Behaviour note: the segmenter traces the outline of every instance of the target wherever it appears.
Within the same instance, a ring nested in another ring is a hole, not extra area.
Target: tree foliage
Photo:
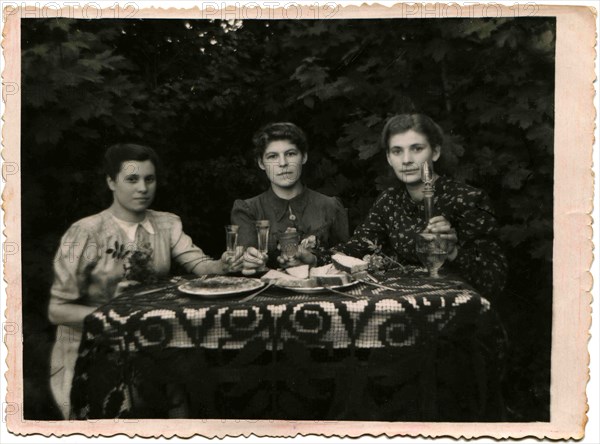
[[[387,116],[403,112],[423,112],[433,117],[447,132],[440,167],[444,173],[486,190],[494,200],[511,265],[509,302],[500,302],[515,326],[531,320],[538,337],[514,352],[517,357],[543,342],[548,349],[551,293],[555,21],[551,18],[488,19],[396,20],[211,21],[205,20],[108,20],[28,19],[22,21],[22,122],[24,271],[45,277],[35,290],[46,294],[51,277],[48,265],[61,233],[75,220],[105,208],[110,200],[100,169],[102,153],[111,143],[129,141],[146,143],[156,148],[164,164],[155,208],[181,214],[186,231],[207,251],[217,256],[223,248],[222,226],[227,223],[233,199],[254,196],[267,186],[252,157],[250,142],[253,132],[268,121],[294,121],[309,134],[310,152],[305,178],[308,185],[327,194],[339,195],[349,209],[352,227],[361,222],[379,191],[393,182],[383,153],[378,149],[378,137]],[[38,296],[32,297],[31,312],[44,316]],[[514,413],[515,418],[523,420],[525,413]]]

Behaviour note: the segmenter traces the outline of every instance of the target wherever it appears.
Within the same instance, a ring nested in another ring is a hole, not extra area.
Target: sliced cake
[[[306,288],[317,287],[317,278],[298,278],[289,274],[276,270],[269,270],[266,274],[261,277],[261,280],[268,282],[274,281],[278,286],[285,287]]]
[[[368,266],[368,263],[360,259],[353,257],[345,255],[339,254],[334,254],[332,257],[332,261],[335,267],[340,270],[349,273],[355,273],[367,270]]]
[[[305,279],[309,277],[309,265],[302,265],[298,266],[292,267],[286,269],[285,272],[290,275],[296,277],[296,278]]]

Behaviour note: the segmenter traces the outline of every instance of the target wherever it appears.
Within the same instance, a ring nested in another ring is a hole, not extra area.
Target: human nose
[[[283,167],[287,165],[288,163],[287,159],[284,153],[278,157],[279,165],[279,166]]]
[[[414,163],[412,153],[409,152],[411,151],[407,151],[403,153],[402,162],[405,165],[409,165],[413,163]]]
[[[147,184],[143,180],[139,180],[141,181],[138,181],[136,189],[138,189],[136,190],[143,193],[147,192],[148,188]]]

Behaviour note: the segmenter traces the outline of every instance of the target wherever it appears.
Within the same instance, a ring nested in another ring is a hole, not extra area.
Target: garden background
[[[379,192],[393,182],[383,154],[377,148],[377,139],[387,116],[403,112],[422,112],[434,117],[448,133],[441,164],[442,172],[488,191],[495,205],[510,265],[509,283],[503,297],[493,302],[508,331],[509,349],[504,388],[509,421],[549,421],[550,352],[552,295],[554,76],[555,18],[485,19],[287,20],[278,21],[22,19],[22,230],[25,418],[54,420],[57,416],[48,388],[49,354],[55,331],[46,318],[53,258],[61,236],[72,222],[106,208],[112,200],[101,172],[102,153],[111,143],[132,141],[153,146],[162,158],[164,171],[153,208],[181,215],[185,231],[207,252],[217,257],[224,248],[224,228],[234,199],[258,195],[268,184],[252,157],[251,136],[261,125],[273,121],[294,121],[309,134],[309,161],[304,174],[306,185],[324,193],[341,197],[349,211],[351,229],[361,221]]]

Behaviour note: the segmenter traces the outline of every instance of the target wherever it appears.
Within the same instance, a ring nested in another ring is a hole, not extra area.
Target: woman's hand
[[[443,216],[435,216],[429,220],[428,227],[427,225],[426,231],[436,234],[439,234],[442,239],[446,239],[452,244],[452,248],[448,254],[448,259],[451,261],[455,259],[458,253],[457,244],[458,241],[455,229],[452,227],[450,222]]]
[[[286,255],[280,255],[277,259],[282,268],[287,268],[303,264],[307,264],[311,266],[316,265],[317,259],[315,255],[301,245],[299,245],[298,250],[294,256],[290,257]]]
[[[244,261],[243,256],[243,249],[239,248],[234,253],[226,251],[221,255],[221,262],[224,275],[225,274],[238,272],[242,270]]]
[[[256,273],[257,269],[261,269],[265,267],[268,256],[260,252],[254,247],[248,247],[244,253],[242,257],[243,262],[243,266],[242,273],[245,275],[251,275]]]

